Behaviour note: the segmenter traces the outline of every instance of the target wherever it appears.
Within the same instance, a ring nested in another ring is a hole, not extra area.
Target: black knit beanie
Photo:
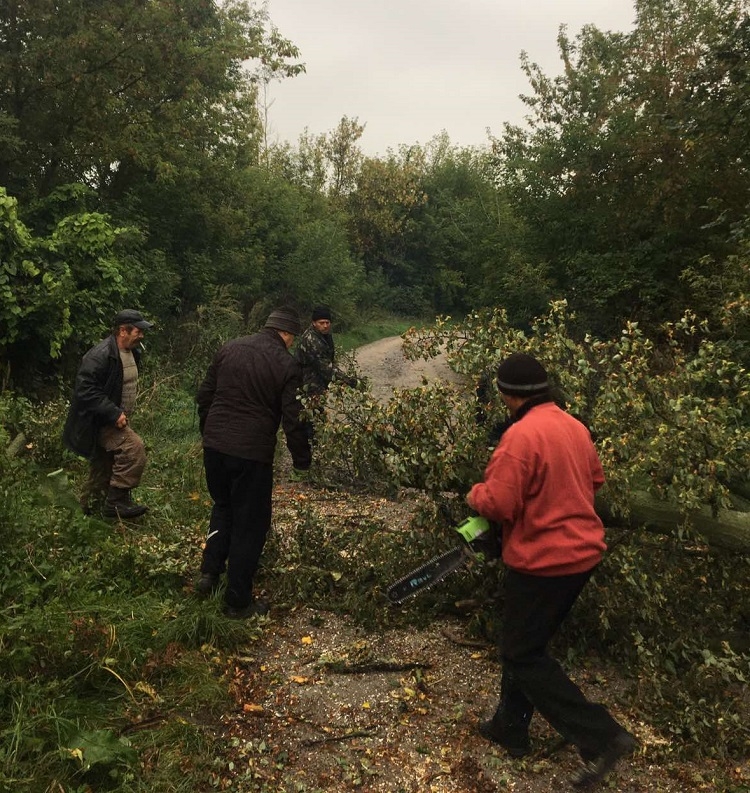
[[[322,320],[326,320],[331,321],[332,317],[331,311],[329,307],[322,305],[315,307],[312,312],[312,321]]]
[[[500,364],[497,373],[497,384],[501,393],[514,396],[527,397],[538,395],[548,390],[549,386],[546,370],[534,357],[524,353],[513,353]]]
[[[271,312],[264,326],[266,328],[272,328],[277,330],[284,331],[296,336],[301,334],[302,328],[299,316],[293,308],[283,307]]]

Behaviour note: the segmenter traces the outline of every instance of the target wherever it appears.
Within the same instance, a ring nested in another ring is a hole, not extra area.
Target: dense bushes
[[[628,323],[617,339],[574,338],[567,329],[572,318],[564,302],[554,303],[548,314],[532,322],[528,335],[509,324],[503,310],[472,313],[461,323],[443,319],[427,330],[412,330],[405,335],[407,355],[430,357],[444,349],[456,370],[466,378],[463,390],[444,386],[411,390],[385,406],[377,403],[368,394],[341,388],[334,391],[331,412],[340,420],[326,424],[321,438],[333,469],[341,468],[341,476],[386,481],[389,487],[418,487],[431,493],[466,488],[487,459],[487,431],[505,415],[499,398],[480,406],[475,395],[480,379],[503,357],[516,349],[532,353],[545,363],[566,406],[593,430],[607,476],[606,497],[618,515],[627,516],[633,491],[647,490],[686,513],[705,505],[715,510],[736,507],[743,499],[735,490],[743,491],[750,451],[750,389],[747,372],[730,343],[711,341],[708,331],[691,316],[664,326],[661,345],[644,335],[636,324]],[[479,407],[485,416],[481,425],[476,422]]]

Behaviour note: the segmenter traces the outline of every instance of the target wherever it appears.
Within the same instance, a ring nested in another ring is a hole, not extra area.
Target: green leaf
[[[80,731],[64,748],[68,755],[79,762],[83,770],[88,770],[95,765],[112,765],[121,764],[130,765],[137,762],[137,754],[126,738],[118,738],[110,730]]]

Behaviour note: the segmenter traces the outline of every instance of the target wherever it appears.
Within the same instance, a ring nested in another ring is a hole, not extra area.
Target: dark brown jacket
[[[300,470],[310,468],[311,451],[303,426],[298,419],[301,406],[298,395],[302,383],[300,369],[276,330],[264,329],[258,333],[229,341],[217,352],[197,393],[197,400],[203,446],[228,455],[269,464],[273,464],[278,428],[282,425],[294,466]]]
[[[123,411],[121,406],[123,382],[123,372],[119,349],[114,335],[109,335],[84,355],[76,377],[71,403],[63,433],[63,439],[67,448],[84,457],[91,458],[95,450],[99,429],[104,426],[113,426]],[[136,364],[140,369],[140,349],[132,350]]]

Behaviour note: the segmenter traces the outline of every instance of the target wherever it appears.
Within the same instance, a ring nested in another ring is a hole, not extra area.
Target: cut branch
[[[404,662],[375,660],[370,662],[353,663],[349,663],[342,661],[336,661],[323,664],[329,671],[340,674],[352,674],[386,672],[395,672],[408,671],[416,669],[430,669],[433,665],[420,662]]]
[[[711,546],[731,551],[750,552],[750,513],[731,510],[719,510],[716,515],[708,508],[686,512],[675,505],[661,500],[643,491],[636,491],[630,496],[630,514],[626,520],[626,525],[634,527],[642,526],[659,531],[672,532],[680,525],[689,525]],[[614,523],[622,521],[622,517],[614,515],[606,502],[597,500],[597,509],[604,520]]]
[[[355,730],[341,735],[327,736],[317,739],[310,739],[302,741],[301,744],[305,746],[312,746],[327,743],[343,741],[361,737],[372,737],[372,732],[361,730]]]

